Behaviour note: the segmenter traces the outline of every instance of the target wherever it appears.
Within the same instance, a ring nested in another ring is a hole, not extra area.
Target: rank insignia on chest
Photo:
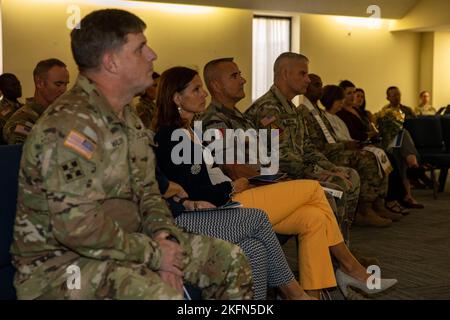
[[[94,152],[96,148],[96,144],[84,135],[74,130],[72,130],[66,138],[64,142],[64,146],[68,147],[85,158],[89,160],[91,159]]]
[[[60,166],[63,172],[63,175],[66,182],[71,182],[84,177],[84,174],[81,167],[76,159],[75,159],[68,161],[63,164]]]
[[[119,138],[111,142],[112,147],[116,148],[117,147],[123,144],[124,141],[123,138]]]

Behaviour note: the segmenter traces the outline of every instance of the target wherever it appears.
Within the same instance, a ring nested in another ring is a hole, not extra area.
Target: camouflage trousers
[[[327,156],[329,160],[338,166],[343,166],[352,168],[356,170],[360,176],[361,184],[361,188],[360,199],[365,202],[373,203],[378,197],[383,199],[386,197],[388,185],[388,176],[384,174],[380,175],[377,161],[375,155],[367,151],[359,150],[346,150],[341,152],[328,155]]]
[[[350,178],[348,179],[351,183],[351,186],[341,177],[333,175],[324,175],[319,178],[315,177],[315,179],[319,181],[322,186],[344,192],[343,195],[340,199],[326,193],[327,198],[336,215],[336,217],[342,233],[347,244],[349,243],[349,230],[353,220],[354,220],[360,194],[360,178],[357,172],[353,169],[346,167],[338,167],[339,171],[344,173]]]
[[[19,300],[35,296],[39,299],[139,299],[153,300],[184,299],[182,295],[162,280],[157,272],[152,271],[143,265],[111,260],[102,261],[81,257],[57,268],[48,261],[39,267],[24,280],[20,275],[16,275],[15,284]],[[253,299],[251,268],[242,250],[237,246],[222,240],[199,235],[188,234],[192,250],[192,255],[185,258],[184,281],[202,290],[202,298],[207,299]],[[70,265],[75,265],[79,267],[81,284],[80,289],[69,289],[66,268]],[[47,281],[46,289],[39,293],[33,292],[33,285],[39,286],[36,281]]]

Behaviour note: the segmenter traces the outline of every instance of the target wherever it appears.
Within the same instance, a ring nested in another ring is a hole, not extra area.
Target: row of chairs
[[[444,191],[450,165],[450,115],[445,115],[443,116],[421,116],[414,118],[407,119],[404,124],[405,129],[409,131],[421,158],[422,163],[427,163],[433,166],[431,174],[434,175],[434,169],[440,169],[439,182],[439,193]]]

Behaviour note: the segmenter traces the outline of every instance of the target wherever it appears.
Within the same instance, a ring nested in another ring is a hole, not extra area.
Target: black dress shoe
[[[410,200],[406,201],[407,200],[403,200],[402,202],[401,200],[401,205],[406,208],[415,209],[423,209],[426,207],[422,204],[418,203],[414,203]]]

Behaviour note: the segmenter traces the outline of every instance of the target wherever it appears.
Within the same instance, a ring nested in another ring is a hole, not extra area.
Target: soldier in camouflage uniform
[[[152,75],[152,79],[154,80],[153,84],[148,88],[146,90],[140,97],[138,102],[135,107],[136,112],[144,124],[146,128],[150,129],[151,127],[152,120],[155,115],[156,110],[156,106],[155,102],[157,89],[158,84],[160,75],[155,72]]]
[[[254,129],[253,124],[241,111],[237,109],[236,104],[246,96],[242,86],[247,82],[240,74],[238,66],[234,63],[232,58],[225,58],[211,61],[205,66],[204,75],[205,82],[210,92],[212,101],[200,119],[204,130],[211,129],[217,129],[221,130],[226,129],[241,129],[245,131]],[[326,193],[327,198],[333,210],[337,215],[341,223],[345,210],[344,202],[340,201],[336,202],[332,195]],[[225,93],[219,89],[216,89],[212,83],[214,79],[220,76],[224,76],[228,79],[232,79],[225,85],[227,89],[221,89],[229,91]],[[238,88],[231,87],[230,81],[238,81]],[[255,165],[249,169],[240,171],[245,173],[253,171]],[[222,65],[222,69],[218,68]]]
[[[387,109],[392,109],[398,112],[399,112],[403,113],[405,118],[413,118],[417,116],[417,115],[411,107],[406,106],[401,103],[401,93],[399,88],[394,86],[392,86],[387,89],[386,93],[389,104],[383,107],[382,110]]]
[[[61,61],[57,59],[47,59],[49,60],[40,61],[35,68],[33,73],[35,85],[35,94],[33,98],[29,98],[23,106],[10,117],[4,126],[3,131],[3,137],[7,144],[23,144],[31,131],[32,128],[48,106],[52,103],[65,92],[69,81],[69,74],[65,64]]]
[[[7,121],[22,105],[17,99],[22,96],[22,88],[20,82],[15,75],[9,73],[5,73],[0,76],[0,89],[2,96],[0,99],[0,144],[4,144],[2,132],[4,126]]]
[[[291,101],[296,96],[305,92],[309,82],[308,73],[308,58],[295,53],[284,53],[278,57],[275,63],[275,83],[267,93],[254,102],[250,108],[245,112],[245,116],[252,121],[253,125],[258,129],[279,129],[279,139],[280,170],[287,173],[291,177],[295,179],[312,179],[317,180],[331,188],[343,191],[344,200],[346,211],[340,213],[347,224],[351,224],[357,206],[360,188],[359,175],[355,170],[347,167],[338,167],[331,162],[321,153],[315,149],[314,143],[308,139],[307,128],[297,109]]]
[[[65,298],[98,299],[181,299],[183,295],[183,280],[202,288],[204,298],[235,299],[247,299],[252,297],[252,278],[248,261],[240,248],[225,241],[186,233],[176,226],[168,209],[162,199],[155,178],[155,158],[151,146],[153,140],[132,108],[127,105],[135,94],[151,85],[152,62],[157,56],[147,45],[143,32],[145,23],[130,13],[120,10],[100,10],[90,14],[81,21],[83,28],[73,30],[71,35],[73,53],[81,73],[74,87],[48,109],[34,128],[24,146],[19,183],[19,194],[12,249],[13,261],[16,268],[15,285],[19,299],[58,299]],[[81,285],[78,289],[67,285],[68,277],[67,268],[74,265],[79,268]],[[110,59],[115,59],[119,68],[112,73],[104,69],[111,67]],[[91,38],[89,32],[97,29],[96,37]],[[99,42],[104,50],[98,53]],[[123,43],[118,50],[115,43]]]
[[[343,166],[347,166],[357,170],[361,178],[361,191],[357,219],[362,221],[361,224],[382,227],[392,223],[387,219],[394,219],[398,220],[401,216],[392,214],[385,209],[384,204],[384,199],[387,193],[388,181],[388,175],[380,173],[376,156],[369,152],[359,149],[358,142],[354,141],[339,142],[330,123],[317,104],[322,95],[322,80],[316,75],[310,75],[311,82],[305,95],[304,95],[298,109],[308,128],[308,134],[310,141],[314,141],[316,148],[322,152],[328,159],[336,165]],[[322,123],[326,128],[320,127]],[[320,124],[319,120],[323,120]]]
[[[236,104],[245,97],[244,86],[246,81],[242,76],[236,63],[234,63],[232,58],[215,59],[207,63],[204,70],[204,76],[205,82],[210,92],[212,101],[207,110],[203,114],[203,127],[209,129],[216,129],[249,130],[253,129],[253,124],[236,108]],[[290,232],[297,230],[294,225],[303,224],[302,215],[312,217],[318,220],[322,220],[316,215],[315,208],[319,207],[320,203],[313,200],[315,196],[308,196],[320,192],[323,204],[324,199],[322,190],[318,185],[317,181],[305,180],[296,180],[286,183],[301,183],[301,195],[295,196],[287,201],[293,203],[304,195],[310,200],[305,199],[304,206],[300,205],[295,214],[292,214],[293,219],[288,218],[285,220],[289,227]],[[299,257],[300,261],[312,261],[312,256],[304,252],[309,252],[308,245],[303,243],[310,243],[312,251],[319,252],[324,248],[318,243],[322,242],[317,238],[313,239],[307,230],[301,230],[299,239],[300,243],[299,248]],[[336,259],[340,265],[344,259],[343,255],[355,262],[355,268],[359,268],[365,273],[366,271],[356,260],[345,245],[343,241],[335,245],[329,244],[328,249],[325,245],[325,251],[330,252]],[[275,217],[270,210],[267,210],[270,221],[276,220],[277,222],[273,227],[275,231],[284,234],[286,225]],[[312,263],[312,268],[322,279],[326,277],[325,273],[321,272],[317,269],[317,265],[326,265],[325,260],[321,261],[318,260]],[[316,230],[321,228],[316,225],[317,221],[308,221],[309,228]],[[332,237],[333,229],[327,227],[323,234]],[[309,290],[308,294],[318,297],[318,290]],[[331,224],[336,225],[335,219],[331,218],[332,212],[328,209],[328,217],[335,222]],[[301,283],[309,286],[310,282],[303,278]],[[309,273],[302,268],[300,262],[300,274]],[[335,254],[339,251],[345,254]],[[321,288],[319,284],[314,288]],[[286,193],[293,194],[285,189]]]

